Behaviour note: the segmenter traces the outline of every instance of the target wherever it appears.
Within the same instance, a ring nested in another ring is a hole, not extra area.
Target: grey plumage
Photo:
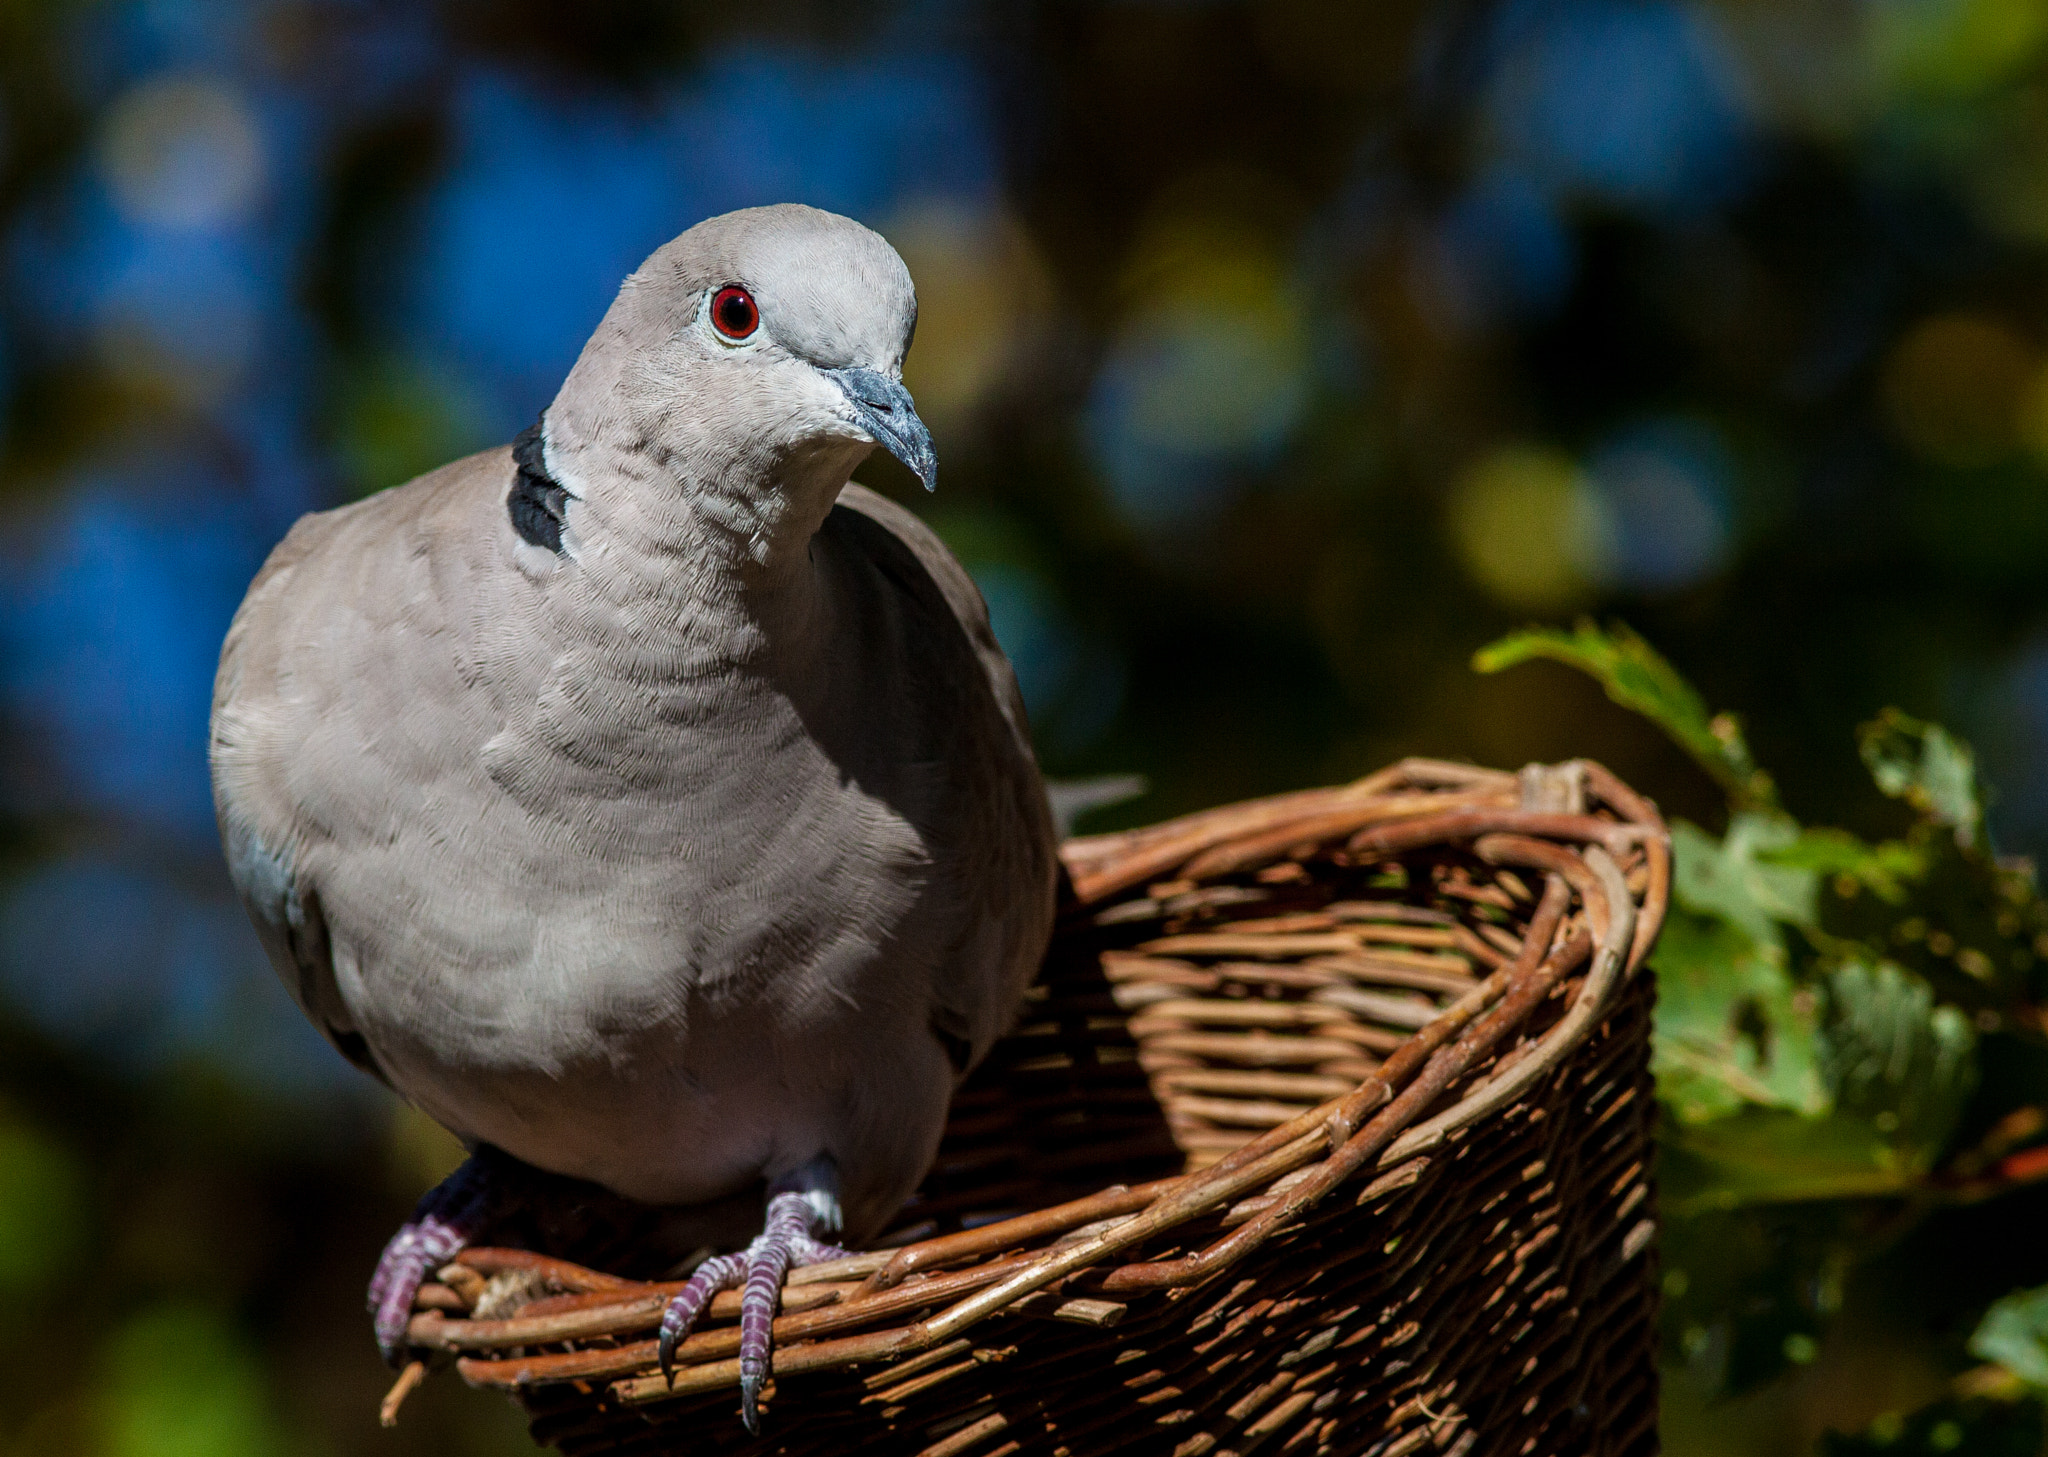
[[[904,452],[900,368],[916,312],[908,273],[885,242],[856,223],[784,206],[710,219],[656,252],[625,285],[544,418],[537,457],[560,494],[559,551],[521,538],[507,507],[518,474],[509,448],[484,452],[363,502],[301,520],[258,575],[228,635],[217,680],[211,743],[216,802],[232,873],[273,962],[308,1016],[342,1049],[460,1136],[650,1203],[710,1202],[828,1154],[838,1164],[848,1234],[871,1235],[911,1191],[934,1152],[952,1085],[1005,1028],[1045,947],[1054,895],[1053,834],[1013,676],[967,574],[917,518],[847,479],[878,439]],[[705,304],[727,284],[759,301],[759,331],[737,344],[717,333]]]

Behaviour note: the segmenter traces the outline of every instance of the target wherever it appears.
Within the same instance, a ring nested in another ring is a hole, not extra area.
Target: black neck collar
[[[544,458],[543,421],[537,421],[517,436],[511,446],[517,473],[508,497],[509,519],[521,540],[563,556],[562,536],[568,491],[548,474]]]

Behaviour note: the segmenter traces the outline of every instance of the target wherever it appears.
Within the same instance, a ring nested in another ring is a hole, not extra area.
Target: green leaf
[[[1666,1125],[1661,1204],[1673,1216],[1828,1201],[1902,1197],[1913,1191],[1919,1171],[1867,1117],[1835,1111],[1818,1118],[1751,1106],[1733,1116],[1697,1125]]]
[[[1976,1080],[1975,1037],[1967,1019],[1953,1007],[1935,1004],[1927,983],[1894,964],[1853,961],[1835,968],[1825,982],[1828,1009],[1818,1033],[1788,1045],[1816,1066],[1824,1092],[1804,1107],[1748,1095],[1744,1105],[1728,1113],[1699,1090],[1700,1074],[1659,1088],[1676,1115],[1665,1127],[1664,1203],[1675,1214],[1827,1200],[1901,1197],[1912,1193],[1944,1148]],[[1783,1016],[1775,1025],[1781,1035],[1802,1023]],[[1658,1046],[1659,1066],[1673,1062],[1669,1047]],[[1659,1038],[1664,1037],[1665,1012],[1659,1009]]]
[[[1928,856],[1917,846],[1893,839],[1871,844],[1846,831],[1832,828],[1807,828],[1785,845],[1760,850],[1756,857],[1765,864],[1805,870],[1830,879],[1846,877],[1858,887],[1868,889],[1888,904],[1899,905],[1907,899],[1907,883],[1922,879],[1928,868]]]
[[[1796,842],[1798,827],[1781,815],[1749,811],[1735,816],[1720,842],[1683,820],[1672,827],[1675,905],[1654,955],[1660,991],[1653,1059],[1661,1099],[1680,1124],[1704,1123],[1755,1105],[1817,1117],[1831,1106],[1818,1063],[1818,997],[1797,987],[1783,939],[1783,926],[1812,924],[1818,884],[1817,872],[1770,863],[1765,853]]]
[[[1967,849],[1977,846],[1981,838],[1982,804],[1976,780],[1973,750],[1937,725],[1920,721],[1889,707],[1876,720],[1859,727],[1859,751],[1879,789],[1890,797],[1902,799],[1926,817],[1953,830],[1957,844]]]
[[[1768,775],[1757,767],[1745,742],[1739,720],[1727,713],[1710,716],[1702,696],[1656,650],[1624,623],[1616,622],[1604,629],[1582,618],[1570,632],[1552,628],[1530,628],[1511,634],[1479,650],[1473,657],[1474,670],[1490,674],[1536,658],[1547,658],[1581,670],[1599,682],[1613,701],[1651,720],[1702,766],[1738,807],[1765,809],[1776,807],[1776,791]]]
[[[1840,1114],[1865,1119],[1889,1151],[1887,1161],[1917,1176],[1932,1166],[1951,1133],[1976,1080],[1975,1035],[1967,1018],[1953,1006],[1937,1005],[1926,981],[1887,960],[1872,965],[1853,959],[1837,967],[1828,979],[1829,1015],[1821,1040],[1822,1064]]]
[[[1772,812],[1741,812],[1732,817],[1726,836],[1718,842],[1694,825],[1680,820],[1673,825],[1674,893],[1680,905],[1700,913],[1719,916],[1760,942],[1776,940],[1780,923],[1810,929],[1816,922],[1819,875],[1815,870],[1776,862],[1774,856],[1800,842],[1800,828],[1788,817]]]
[[[1670,915],[1653,957],[1659,989],[1652,1062],[1660,1099],[1678,1122],[1692,1124],[1728,1116],[1752,1105],[1786,1110],[1813,1117],[1830,1106],[1818,1055],[1818,997],[1796,988],[1775,933],[1762,942],[1728,921],[1677,910]]]
[[[2000,1365],[2034,1389],[2048,1391],[2048,1286],[2016,1292],[1995,1303],[1981,1320],[1967,1346],[1971,1354],[1982,1360]]]

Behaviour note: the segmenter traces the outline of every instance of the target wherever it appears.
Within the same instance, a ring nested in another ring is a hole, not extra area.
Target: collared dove
[[[953,1086],[1007,1027],[1049,939],[1056,875],[1053,831],[1015,680],[969,576],[916,516],[848,480],[877,444],[933,485],[936,460],[899,373],[916,321],[912,281],[892,247],[860,224],[803,206],[774,206],[708,219],[658,250],[625,284],[549,408],[521,438],[347,507],[301,519],[258,574],[226,637],[214,695],[211,755],[218,818],[233,879],[285,984],[328,1040],[477,1150],[389,1243],[370,1290],[379,1343],[397,1360],[419,1282],[519,1197],[520,1165],[588,1181],[647,1205],[706,1205],[766,1185],[762,1236],[700,1268],[663,1323],[663,1363],[716,1289],[744,1286],[743,1413],[751,1428],[785,1269],[840,1254],[820,1236],[871,1237],[912,1192],[934,1154]]]

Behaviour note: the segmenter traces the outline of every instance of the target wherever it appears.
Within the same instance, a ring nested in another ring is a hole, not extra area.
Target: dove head
[[[916,321],[916,296],[905,264],[883,237],[847,218],[798,204],[747,209],[703,221],[659,249],[628,279],[543,420],[549,464],[562,466],[564,479],[594,474],[576,461],[595,450],[611,459],[588,463],[645,483],[667,478],[704,497],[760,506],[779,499],[800,517],[821,517],[860,460],[878,445],[903,461],[930,490],[937,474],[931,439],[900,376]]]

